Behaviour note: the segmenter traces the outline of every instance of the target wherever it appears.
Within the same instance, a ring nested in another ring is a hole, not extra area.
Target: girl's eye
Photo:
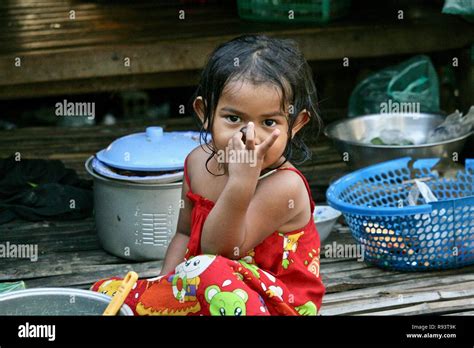
[[[235,123],[239,121],[240,121],[240,117],[233,115],[229,115],[231,116],[226,116],[226,119],[233,123]]]
[[[268,119],[264,121],[265,126],[271,127],[275,125],[276,125],[276,121],[271,119]]]

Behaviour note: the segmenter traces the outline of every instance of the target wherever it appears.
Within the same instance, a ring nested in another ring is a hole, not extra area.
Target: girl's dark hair
[[[323,123],[319,115],[317,94],[312,75],[311,69],[296,44],[294,40],[273,38],[263,35],[243,35],[218,46],[211,55],[201,75],[200,82],[192,100],[199,96],[203,97],[204,111],[204,119],[200,127],[200,140],[208,143],[209,132],[213,127],[214,116],[219,99],[227,83],[234,81],[246,81],[256,84],[271,84],[277,86],[282,94],[281,109],[285,111],[285,106],[291,105],[288,121],[289,122],[288,139],[283,155],[287,159],[277,167],[292,159],[296,164],[300,164],[311,158],[311,152],[303,141],[304,133],[302,129],[306,128],[318,136]],[[309,127],[304,127],[291,139],[291,133],[298,114],[305,109],[310,113]],[[206,162],[206,169],[210,172],[207,165],[217,151],[211,142],[206,146],[210,151],[210,156]],[[203,128],[207,121],[208,127]],[[314,129],[317,120],[317,130]]]

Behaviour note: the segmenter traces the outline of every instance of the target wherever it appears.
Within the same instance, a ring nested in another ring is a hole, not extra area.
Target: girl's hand
[[[280,134],[280,130],[277,129],[259,145],[255,145],[255,127],[253,122],[249,122],[246,128],[245,144],[242,140],[243,136],[241,131],[237,132],[229,141],[227,149],[229,158],[228,165],[229,177],[244,177],[253,174],[258,177],[261,171],[265,156]],[[231,155],[233,151],[235,155]]]

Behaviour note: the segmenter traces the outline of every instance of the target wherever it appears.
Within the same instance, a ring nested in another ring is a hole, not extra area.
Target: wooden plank
[[[0,281],[6,281],[23,280],[42,277],[73,275],[77,273],[86,273],[111,270],[114,270],[116,265],[122,267],[128,264],[138,265],[144,263],[161,267],[162,261],[135,262],[119,258],[107,253],[102,250],[90,250],[92,251],[70,252],[56,252],[40,256],[37,262],[32,262],[26,259],[16,259],[13,265],[9,265],[9,267],[2,266],[0,270]]]
[[[442,315],[449,316],[472,316],[474,315],[474,311],[461,311],[465,308],[463,308],[458,312],[446,314],[444,314]]]
[[[159,32],[164,36],[172,35],[173,27],[183,29],[190,28],[184,32],[192,33],[191,27],[198,27],[206,23],[208,27],[226,23],[234,24],[240,21],[231,11],[217,7],[195,8],[187,14],[188,20],[180,20],[178,14],[183,8],[174,6],[170,7],[158,7],[145,4],[142,8],[124,7],[112,7],[83,9],[72,6],[65,8],[48,9],[34,13],[27,11],[22,14],[14,14],[10,12],[2,17],[8,21],[8,25],[0,35],[0,39],[11,37],[18,38],[22,43],[31,42],[30,38],[47,41],[52,39],[63,40],[65,35],[77,35],[83,38],[108,34],[119,34],[123,40],[131,35],[142,34],[143,38],[150,37],[152,31]],[[69,18],[71,9],[75,11],[75,19]],[[8,51],[8,47],[3,47],[4,51]],[[78,32],[81,28],[84,32]],[[2,16],[0,11],[0,20]]]
[[[380,313],[379,309],[382,309],[405,306],[415,303],[440,300],[439,294],[432,292],[428,292],[411,295],[403,296],[403,303],[399,297],[393,297],[381,298],[383,297],[365,299],[357,301],[352,301],[347,304],[336,304],[323,306],[320,313],[325,316],[342,315],[351,315],[365,313],[371,313],[375,312]]]
[[[123,76],[201,69],[204,64],[206,57],[217,44],[228,40],[239,33],[236,32],[221,36],[208,36],[198,40],[187,39],[128,45],[111,44],[107,46],[100,46],[93,50],[89,47],[75,47],[73,51],[69,49],[59,48],[53,51],[43,50],[21,54],[24,63],[20,69],[13,66],[15,54],[6,53],[0,57],[0,70],[5,72],[0,95],[7,93],[7,86],[21,84],[96,78],[100,77]],[[337,59],[343,56],[354,57],[373,57],[396,53],[401,54],[407,53],[428,52],[458,48],[467,44],[473,32],[472,26],[451,17],[444,16],[439,19],[452,24],[443,25],[428,23],[405,23],[401,25],[390,24],[374,26],[371,30],[367,30],[367,26],[345,26],[343,30],[333,27],[325,28],[283,29],[276,31],[267,30],[262,32],[281,37],[295,38],[308,60],[316,60]],[[123,67],[123,57],[131,57],[131,67]],[[413,40],[404,40],[408,32]],[[450,27],[451,32],[446,31],[445,27]],[[96,62],[101,62],[99,70]],[[180,32],[181,37],[186,35]],[[160,59],[156,60],[157,55]]]
[[[83,230],[77,229],[73,231],[49,232],[46,229],[44,232],[36,231],[31,231],[26,230],[24,234],[20,234],[16,236],[11,234],[8,236],[2,236],[0,243],[11,242],[9,243],[28,244],[37,244],[44,248],[49,244],[72,245],[81,241],[88,242],[98,238],[94,226],[94,228],[87,227]]]
[[[467,298],[465,299],[459,299],[454,300],[430,303],[424,303],[383,311],[374,311],[370,313],[365,313],[361,315],[375,315],[379,316],[388,315],[425,315],[427,314],[436,315],[453,313],[457,313],[468,310],[474,310],[474,298]]]
[[[338,292],[384,285],[406,280],[411,279],[422,279],[445,276],[456,274],[462,274],[469,273],[474,271],[474,266],[469,266],[460,269],[446,270],[442,271],[422,272],[413,273],[409,272],[403,273],[392,272],[380,270],[377,272],[378,269],[369,270],[365,274],[363,270],[359,272],[359,278],[353,277],[349,274],[342,277],[340,275],[336,276],[330,274],[325,275],[323,268],[321,272],[327,288],[327,293]]]
[[[33,50],[38,48],[45,49],[49,47],[68,47],[72,45],[86,45],[92,42],[106,44],[112,41],[121,41],[125,43],[133,42],[134,43],[150,41],[156,37],[156,32],[169,39],[177,36],[180,32],[172,31],[177,28],[187,32],[186,37],[195,37],[192,29],[207,24],[207,31],[223,29],[226,23],[232,25],[237,23],[236,19],[221,18],[218,13],[214,14],[216,19],[212,21],[212,28],[206,20],[178,21],[178,10],[174,10],[170,16],[164,18],[162,14],[130,17],[129,12],[118,18],[114,18],[114,22],[103,18],[103,14],[87,16],[78,15],[78,19],[70,20],[68,16],[69,9],[58,18],[35,20],[29,23],[25,21],[10,23],[9,29],[0,34],[0,39],[8,43],[2,47],[3,52],[15,52],[19,46],[20,51]],[[73,41],[67,41],[67,37],[75,37]],[[6,40],[15,39],[10,43]],[[122,24],[128,21],[127,25]]]
[[[108,268],[104,270],[89,271],[82,273],[77,272],[71,275],[63,275],[38,278],[27,280],[25,282],[27,288],[46,287],[57,286],[62,287],[66,287],[89,288],[92,284],[101,279],[116,276],[120,276],[122,277],[126,275],[128,271],[134,271],[138,273],[142,279],[156,277],[159,273],[161,269],[161,261],[157,261],[153,262],[130,264],[124,264],[118,265],[114,268]]]
[[[21,240],[21,239],[34,237],[36,236],[41,237],[49,235],[57,235],[66,236],[71,233],[75,233],[79,232],[84,233],[92,233],[95,229],[95,224],[93,218],[89,217],[90,218],[76,220],[56,221],[48,221],[46,220],[38,222],[32,222],[20,220],[15,220],[5,224],[0,225],[0,240],[9,240],[13,238]]]
[[[173,42],[160,42],[130,46],[117,45],[103,46],[91,51],[90,47],[75,47],[74,54],[69,50],[59,49],[51,53],[45,51],[2,55],[0,59],[0,70],[5,72],[2,82],[4,86],[24,83],[100,77],[200,69],[204,65],[206,58],[215,46],[234,37],[237,33],[216,38],[204,37],[197,41],[190,39],[184,39]],[[447,32],[441,24],[434,28],[430,25],[414,30],[415,26],[405,25],[403,26],[380,26],[367,31],[367,26],[345,28],[352,32],[348,41],[347,31],[342,32],[336,29],[323,31],[319,28],[267,33],[284,37],[291,37],[297,40],[303,52],[308,60],[338,59],[343,56],[354,57],[368,57],[386,55],[387,51],[393,54],[394,47],[398,48],[397,54],[436,51],[442,49],[451,49],[461,47],[467,44],[466,34],[457,24],[453,29],[456,33]],[[21,69],[15,67],[13,57],[21,55],[23,61]],[[123,57],[131,57],[131,67],[124,67]],[[406,34],[401,31],[411,32],[413,40],[405,40]],[[463,26],[465,30],[472,33],[472,28]],[[84,45],[91,44],[94,40],[84,41]],[[361,52],[361,47],[366,47],[366,52]],[[96,62],[101,62],[99,71]],[[71,39],[69,45],[78,40]],[[440,47],[440,42],[447,43]],[[37,69],[41,64],[42,70]],[[377,46],[372,44],[378,42]],[[62,68],[68,66],[67,70]]]
[[[340,260],[343,262],[324,263],[323,261],[321,264],[321,271],[325,274],[330,274],[332,279],[333,276],[338,276],[338,274],[345,274],[357,271],[361,271],[371,267],[366,264],[362,262],[358,262],[357,260],[353,259],[351,260]],[[353,273],[354,275],[357,273]]]
[[[429,302],[448,300],[457,300],[466,298],[470,303],[470,308],[474,308],[474,288],[472,288],[472,281],[463,285],[466,289],[455,291],[443,291],[441,286],[438,290],[404,292],[396,294],[386,294],[379,296],[325,305],[322,314],[327,315],[368,314],[385,315],[389,312],[400,314],[407,314],[413,310],[413,304],[422,303],[421,307],[426,314],[426,309],[438,310],[447,308],[441,304],[444,302],[429,304]],[[380,310],[389,308],[395,308],[384,311]]]
[[[76,229],[72,231],[50,231],[46,230],[42,233],[38,231],[33,231],[33,233],[20,235],[21,234],[16,235],[12,234],[8,235],[3,235],[0,242],[23,243],[37,244],[40,243],[45,244],[49,242],[65,242],[65,240],[69,240],[78,239],[87,239],[91,237],[96,237],[96,232],[95,225],[92,227],[86,227],[83,229]]]
[[[0,225],[0,235],[3,239],[7,239],[11,233],[11,235],[22,235],[27,236],[33,233],[53,233],[55,229],[62,231],[74,230],[86,228],[90,228],[93,226],[94,222],[93,218],[86,218],[78,220],[48,221],[31,222],[22,220],[16,220]]]
[[[53,0],[45,1],[47,0],[42,1],[28,0],[14,0],[6,2],[0,2],[0,9],[8,9],[8,10],[16,8],[20,8],[31,7],[29,8],[38,7],[48,7],[60,5],[64,5],[77,4],[77,1],[65,0]]]
[[[448,286],[452,285],[455,286],[462,283],[471,282],[474,280],[474,274],[463,274],[461,275],[456,275],[436,277],[421,279],[410,279],[381,286],[375,286],[361,289],[327,294],[323,300],[323,304],[329,304],[339,302],[355,300],[363,298],[386,295],[391,293],[396,294],[401,294],[413,290],[417,290],[431,288],[437,288],[443,286]]]
[[[150,124],[150,120],[121,120],[118,124],[110,126],[102,125],[97,125],[86,127],[56,127],[52,126],[32,127],[27,127],[6,131],[4,130],[0,131],[0,143],[8,144],[9,142],[16,141],[23,143],[16,146],[22,146],[25,140],[32,141],[38,139],[42,141],[46,141],[52,137],[58,137],[53,141],[55,142],[73,138],[84,139],[93,139],[106,137],[115,138],[135,132],[142,131]],[[188,128],[194,125],[195,121],[189,116],[187,117],[173,117],[166,119],[156,121],[157,125],[163,126],[166,129],[175,129]]]
[[[39,259],[42,259],[46,255],[53,253],[71,252],[88,251],[100,249],[100,244],[97,236],[95,233],[90,235],[81,235],[77,236],[71,235],[54,236],[47,239],[43,237],[31,238],[26,241],[22,241],[11,239],[7,242],[11,244],[24,244],[37,246]],[[14,261],[11,258],[10,261],[4,261],[6,266],[7,262],[14,265]]]
[[[0,87],[0,100],[5,99],[12,99],[42,96],[70,95],[90,93],[113,92],[142,89],[184,87],[194,86],[198,84],[199,71],[195,70],[185,70],[172,72],[124,75],[125,76],[111,76],[96,78],[97,77],[77,80],[52,81],[40,82],[34,84],[26,83],[20,83],[12,85],[7,88]]]

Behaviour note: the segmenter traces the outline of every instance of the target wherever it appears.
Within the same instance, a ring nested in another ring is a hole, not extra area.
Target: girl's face
[[[253,122],[255,126],[255,144],[259,145],[276,129],[280,129],[280,135],[265,156],[262,169],[279,165],[284,159],[282,155],[285,149],[288,139],[288,104],[284,113],[281,109],[281,94],[276,86],[265,84],[256,85],[249,82],[236,81],[227,83],[218,102],[213,122],[212,137],[216,151],[225,150],[230,138],[249,122]],[[304,110],[298,117],[293,128],[293,135],[309,121],[308,113]],[[194,104],[194,108],[203,121],[202,98],[197,98]]]

